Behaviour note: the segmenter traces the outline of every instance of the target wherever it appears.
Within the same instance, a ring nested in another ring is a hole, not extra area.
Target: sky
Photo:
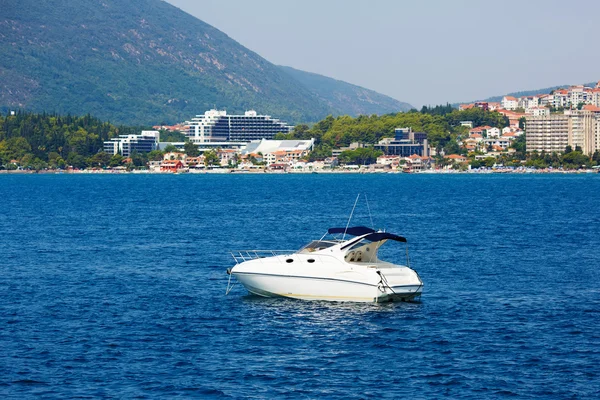
[[[580,84],[600,80],[600,46],[598,42],[597,17],[600,13],[600,1],[592,0],[506,0],[502,1],[474,0],[361,0],[166,0],[174,5],[222,31],[241,44],[273,63],[320,74],[368,88],[416,106],[472,101],[506,93],[566,84]]]

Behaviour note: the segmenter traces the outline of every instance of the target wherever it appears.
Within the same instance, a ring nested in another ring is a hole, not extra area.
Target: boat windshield
[[[325,249],[335,245],[339,243],[335,241],[314,240],[316,241],[312,241],[308,244],[299,250],[298,253],[305,253],[317,251]]]

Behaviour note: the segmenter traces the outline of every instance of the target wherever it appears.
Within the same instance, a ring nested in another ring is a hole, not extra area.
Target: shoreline
[[[379,175],[386,174],[396,174],[413,175],[417,174],[430,175],[445,175],[466,174],[477,175],[500,174],[513,174],[517,175],[526,174],[599,174],[600,170],[535,170],[531,169],[521,170],[507,170],[503,169],[491,170],[469,170],[465,171],[449,170],[428,170],[416,172],[388,171],[366,171],[340,170],[298,171],[253,171],[221,169],[213,169],[215,170],[189,171],[180,172],[162,171],[138,170],[127,171],[119,170],[43,170],[39,171],[31,170],[0,170],[0,175],[15,175],[48,174],[65,175],[75,174],[82,175],[109,174],[113,175],[118,174],[171,175],[203,175],[207,174],[228,175],[284,175],[288,174],[295,175],[322,174],[331,175],[339,174],[343,175],[352,174],[364,175],[375,174]]]

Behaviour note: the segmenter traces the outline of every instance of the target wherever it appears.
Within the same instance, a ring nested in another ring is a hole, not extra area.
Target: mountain
[[[365,104],[365,99],[376,98],[356,92],[354,100],[349,90],[343,102],[335,102],[336,94],[328,94],[326,88],[308,87],[285,71],[244,47],[217,29],[161,0],[3,0],[0,22],[0,107],[83,115],[89,113],[103,119],[126,124],[146,124],[181,121],[215,107],[235,112],[252,109],[292,122],[314,122],[329,114],[342,114],[351,109],[362,109],[352,103]],[[368,108],[370,112],[389,113],[390,107],[382,105],[382,109]]]
[[[391,113],[401,111],[408,111],[413,108],[409,103],[402,102],[390,97],[362,87],[314,73],[307,72],[284,66],[279,66],[279,68],[307,87],[312,93],[329,106],[339,111],[343,114],[354,115],[364,114],[365,115]]]

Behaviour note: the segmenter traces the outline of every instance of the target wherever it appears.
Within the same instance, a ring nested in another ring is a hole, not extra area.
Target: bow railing
[[[277,256],[290,255],[297,252],[297,250],[236,250],[230,252],[232,256],[237,263],[243,262],[255,259],[259,259],[268,257]]]

